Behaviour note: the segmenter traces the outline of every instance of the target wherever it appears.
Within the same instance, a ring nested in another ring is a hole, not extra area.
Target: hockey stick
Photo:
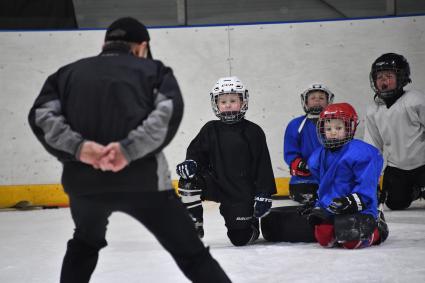
[[[378,212],[377,223],[377,227],[380,237],[380,239],[378,243],[379,244],[385,241],[387,238],[389,234],[388,226],[387,226],[383,211],[384,211],[384,205],[386,200],[388,196],[387,191],[382,188],[381,193],[379,197],[378,204]]]
[[[380,218],[384,211],[384,205],[387,197],[387,193],[388,192],[384,191],[384,188],[382,188],[380,196],[378,200],[378,219]],[[378,186],[378,191],[380,188],[378,184]]]

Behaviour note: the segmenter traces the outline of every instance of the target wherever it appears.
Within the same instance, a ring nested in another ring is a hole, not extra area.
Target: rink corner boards
[[[60,184],[33,184],[29,185],[0,185],[0,209],[8,209],[12,208],[17,209],[28,209],[34,207],[50,208],[65,207],[69,206],[69,201],[68,196],[64,193],[63,188]],[[281,197],[288,197],[288,190],[289,178],[276,178],[277,194],[274,196]],[[176,190],[178,181],[173,179],[173,186]]]

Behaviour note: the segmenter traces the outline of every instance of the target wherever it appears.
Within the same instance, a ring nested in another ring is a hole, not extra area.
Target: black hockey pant
[[[403,170],[398,168],[387,166],[384,171],[383,184],[383,191],[387,193],[386,205],[393,210],[400,210],[408,208],[415,199],[414,195],[414,189],[417,188],[425,187],[425,165],[412,170]]]
[[[203,222],[203,208],[200,200],[208,200],[218,202],[220,202],[220,213],[223,217],[225,221],[225,225],[227,229],[227,235],[232,244],[236,246],[243,246],[252,243],[259,238],[259,220],[253,217],[254,205],[254,201],[252,200],[236,202],[223,201],[223,197],[219,197],[217,192],[219,191],[210,178],[203,176],[188,180],[180,178],[178,187],[181,195],[181,199],[190,214],[193,218],[195,222]]]
[[[315,242],[316,240],[314,236],[314,228],[308,222],[308,216],[306,215],[301,216],[298,212],[299,206],[284,206],[280,207],[276,207],[272,208],[269,214],[261,219],[261,231],[265,240],[273,242]]]
[[[115,211],[123,212],[133,217],[144,225],[158,240],[161,244],[172,256],[185,275],[193,282],[231,282],[218,263],[212,257],[197,235],[190,218],[174,191],[143,193],[110,193],[82,196],[70,196],[70,204],[71,212],[75,225],[74,237],[69,241],[63,263],[60,283],[71,283],[88,282],[97,264],[99,250],[107,245],[105,238],[108,217]]]

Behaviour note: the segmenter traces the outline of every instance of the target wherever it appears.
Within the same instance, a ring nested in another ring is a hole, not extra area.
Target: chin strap
[[[307,118],[310,119],[318,119],[320,115],[320,113],[318,114],[307,114]]]
[[[381,98],[384,102],[387,108],[389,108],[404,94],[404,90],[398,90],[396,91],[395,91],[394,95],[390,97],[386,98]],[[378,96],[379,98],[379,95]]]

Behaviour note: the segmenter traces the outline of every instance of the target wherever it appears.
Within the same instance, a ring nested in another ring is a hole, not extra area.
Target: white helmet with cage
[[[300,95],[301,99],[301,104],[306,114],[318,115],[324,109],[320,106],[316,107],[308,107],[307,104],[309,94],[314,91],[321,91],[326,94],[327,98],[327,104],[332,104],[334,99],[334,95],[324,84],[320,83],[314,83],[310,85],[309,85],[307,89]]]
[[[215,115],[222,121],[226,123],[234,123],[240,121],[244,117],[246,112],[248,109],[248,104],[249,96],[248,91],[244,85],[237,76],[233,76],[231,77],[224,77],[219,79],[214,86],[210,94],[211,98],[211,103],[212,109]],[[220,111],[217,103],[218,101],[218,97],[227,94],[238,94],[241,100],[241,107],[239,111],[230,111],[222,112]]]

